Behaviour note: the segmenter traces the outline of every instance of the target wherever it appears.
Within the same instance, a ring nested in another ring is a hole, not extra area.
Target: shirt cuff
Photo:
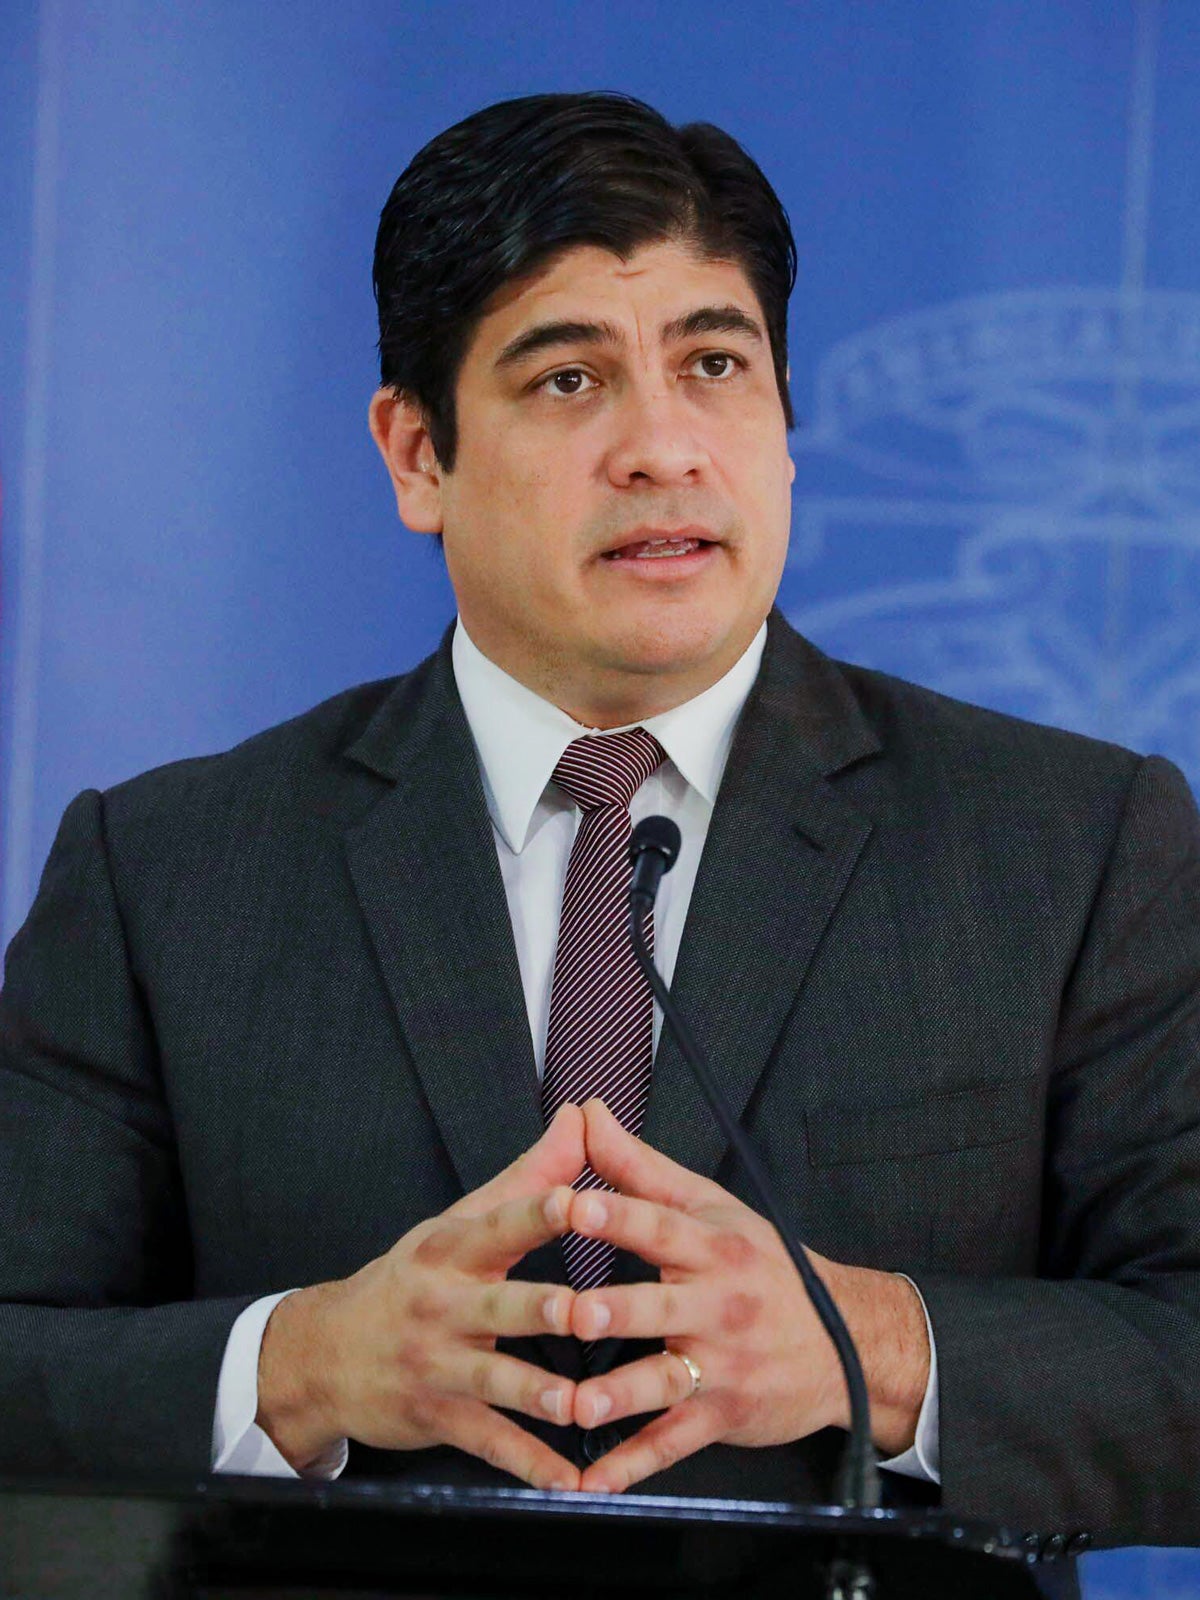
[[[898,1274],[912,1285],[920,1300],[925,1319],[930,1355],[930,1371],[912,1446],[900,1455],[879,1463],[881,1468],[902,1475],[940,1485],[940,1454],[937,1351],[928,1311],[917,1285],[903,1274]]]
[[[225,1349],[219,1377],[212,1436],[212,1473],[271,1477],[298,1478],[302,1476],[286,1460],[269,1437],[255,1422],[258,1409],[257,1379],[259,1355],[267,1322],[276,1305],[295,1289],[259,1299],[246,1308],[233,1324]],[[348,1443],[342,1439],[303,1476],[333,1479],[341,1475],[348,1459]]]

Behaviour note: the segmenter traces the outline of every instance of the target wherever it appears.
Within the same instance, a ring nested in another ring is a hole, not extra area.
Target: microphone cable
[[[850,1510],[874,1510],[880,1506],[881,1488],[877,1459],[870,1431],[869,1401],[860,1357],[839,1308],[783,1216],[758,1156],[730,1109],[696,1041],[656,967],[646,946],[643,924],[647,912],[652,914],[661,878],[674,865],[682,842],[678,827],[669,817],[647,817],[633,829],[629,850],[633,873],[629,893],[629,930],[635,958],[720,1127],[740,1161],[762,1212],[773,1224],[798,1273],[819,1320],[833,1344],[842,1367],[850,1403],[850,1428],[833,1490],[841,1507]]]

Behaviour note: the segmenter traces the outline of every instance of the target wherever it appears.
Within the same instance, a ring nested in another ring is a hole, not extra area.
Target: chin
[[[740,632],[728,622],[711,617],[672,617],[668,615],[654,618],[614,639],[608,657],[610,664],[625,671],[654,676],[682,673],[702,668],[706,662],[732,648],[733,637]],[[751,629],[744,643],[754,635]]]

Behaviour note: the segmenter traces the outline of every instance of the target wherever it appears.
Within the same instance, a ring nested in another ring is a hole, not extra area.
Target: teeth
[[[669,540],[661,539],[651,541],[637,552],[635,559],[653,559],[685,553],[698,546],[696,540]]]
[[[688,538],[679,539],[655,538],[638,545],[611,552],[608,557],[613,560],[630,559],[659,559],[689,553],[700,547],[700,540]]]

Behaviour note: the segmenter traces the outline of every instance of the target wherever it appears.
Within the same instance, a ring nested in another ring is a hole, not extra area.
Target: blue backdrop
[[[976,700],[1171,755],[1200,780],[1200,96],[1200,10],[1192,0],[874,0],[873,4],[497,0],[292,0],[285,6],[143,0],[8,0],[0,26],[0,782],[4,935],[11,935],[28,905],[59,814],[73,793],[178,756],[219,748],[352,682],[401,670],[432,648],[453,608],[436,549],[400,527],[364,421],[376,374],[369,263],[377,212],[398,170],[432,133],[489,100],[536,90],[611,86],[647,98],[674,120],[710,119],[730,129],[760,160],[788,205],[801,253],[790,348],[798,414],[795,535],[782,598],[790,617],[827,648]],[[1137,1552],[1088,1558],[1088,1595],[1192,1594],[1200,1587],[1200,1560],[1186,1553]]]

